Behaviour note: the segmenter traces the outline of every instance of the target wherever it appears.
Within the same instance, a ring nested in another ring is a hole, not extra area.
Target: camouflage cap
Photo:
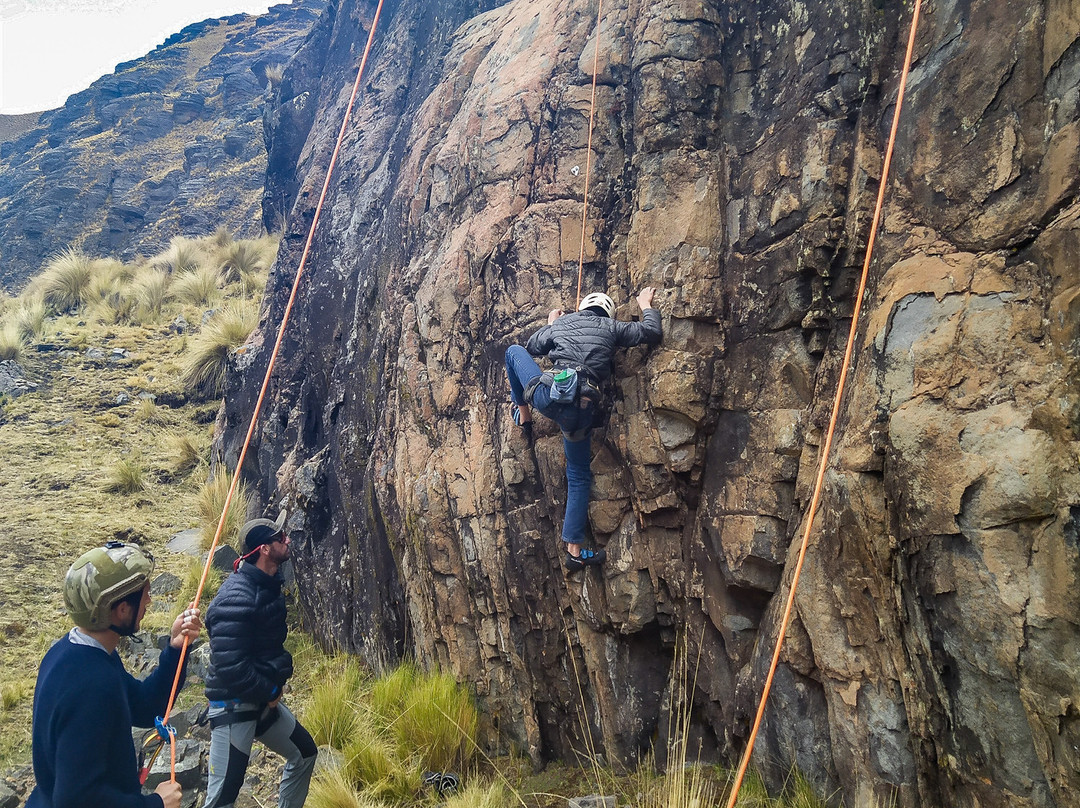
[[[119,542],[110,542],[103,547],[96,548],[82,555],[69,569],[64,582],[63,595],[66,609],[76,626],[90,630],[101,630],[110,627],[110,610],[117,601],[142,589],[149,580],[154,568],[154,557],[136,545]]]

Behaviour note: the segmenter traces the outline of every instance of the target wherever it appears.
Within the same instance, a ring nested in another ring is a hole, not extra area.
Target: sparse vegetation
[[[276,63],[265,66],[264,75],[270,87],[275,88],[279,85],[283,78],[284,74],[284,66]]]
[[[187,566],[201,563],[163,550],[164,540],[179,530],[199,525],[198,499],[208,474],[208,424],[213,423],[219,402],[187,400],[182,389],[182,366],[197,335],[141,325],[140,320],[173,321],[180,315],[197,330],[208,302],[204,296],[184,297],[175,292],[184,276],[199,274],[211,290],[209,306],[243,303],[253,320],[258,306],[238,282],[223,288],[218,276],[218,253],[233,240],[225,231],[214,238],[170,244],[170,260],[188,268],[173,277],[172,266],[89,257],[75,249],[62,251],[18,297],[0,296],[0,353],[17,353],[28,379],[39,383],[38,392],[0,401],[0,453],[11,459],[0,485],[0,505],[5,511],[5,540],[0,547],[0,601],[5,604],[4,631],[0,632],[0,770],[29,761],[30,710],[38,662],[50,643],[71,627],[61,609],[60,586],[74,554],[113,538],[133,535],[156,554],[159,569],[189,579]],[[165,597],[148,612],[147,626],[166,627],[175,615]],[[151,399],[116,406],[119,393],[168,395],[169,407],[155,405]],[[34,548],[33,587],[26,587],[26,549]],[[59,350],[40,352],[26,348],[28,341],[52,341]],[[232,510],[232,534],[246,509],[241,497]],[[195,585],[186,581],[177,598],[190,597]],[[111,357],[114,347],[127,350],[129,359]],[[100,349],[105,359],[87,358],[89,348]],[[32,627],[16,641],[13,633],[19,625]],[[217,587],[212,574],[204,598]],[[219,469],[218,478],[228,482],[229,470]],[[220,511],[220,501],[211,517],[215,528]],[[208,269],[192,268],[192,255]]]
[[[205,458],[205,446],[196,435],[185,433],[173,433],[167,437],[167,444],[170,460],[170,469],[175,474],[185,474],[193,470],[202,463]]]
[[[423,787],[423,772],[429,770],[465,769],[476,748],[477,710],[468,692],[446,674],[422,671],[408,662],[373,681],[355,659],[338,655],[322,664],[322,674],[304,710],[304,719],[317,742],[327,744],[342,752],[344,761],[338,772],[328,775],[324,784],[327,798],[412,803]]]

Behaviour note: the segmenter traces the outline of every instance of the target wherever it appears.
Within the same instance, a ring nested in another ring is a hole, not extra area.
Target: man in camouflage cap
[[[64,582],[64,602],[75,627],[48,650],[39,670],[33,705],[32,755],[36,784],[26,808],[74,808],[84,806],[108,806],[112,808],[180,808],[181,787],[172,781],[160,784],[153,795],[142,794],[131,726],[149,727],[166,710],[184,639],[194,640],[202,627],[197,609],[188,608],[173,622],[169,646],[161,653],[157,669],[141,682],[126,671],[116,651],[121,637],[135,635],[151,601],[149,584],[155,563],[149,553],[132,544],[113,542],[85,553],[70,568]]]

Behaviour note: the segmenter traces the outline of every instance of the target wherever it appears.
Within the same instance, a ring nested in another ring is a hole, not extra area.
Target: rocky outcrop
[[[243,238],[257,235],[266,159],[261,121],[268,67],[279,68],[289,60],[324,7],[326,0],[297,0],[291,4],[274,6],[263,16],[238,15],[189,25],[145,57],[118,66],[115,72],[69,98],[63,107],[40,114],[35,127],[23,132],[26,116],[12,117],[0,144],[0,284],[13,290],[38,271],[47,257],[72,245],[94,255],[115,255],[129,261],[136,253],[154,254],[177,235],[206,235],[222,224]]]
[[[790,580],[850,319],[910,17],[894,4],[611,0],[598,30],[592,9],[561,0],[442,1],[437,14],[390,2],[340,161],[246,471],[257,498],[289,503],[302,602],[323,638],[373,659],[409,651],[473,684],[489,718],[489,738],[540,758],[571,755],[590,738],[610,761],[631,761],[664,731],[682,637],[696,671],[693,731],[706,755],[733,757],[745,742]],[[1080,43],[1071,3],[952,0],[926,7],[838,438],[756,759],[774,783],[796,765],[824,792],[857,806],[1067,806],[1080,786],[1075,748],[1080,664],[1076,358],[1080,239]],[[657,284],[666,337],[657,350],[634,349],[619,360],[611,423],[594,436],[592,534],[610,557],[601,573],[562,574],[557,539],[565,490],[560,438],[544,423],[531,450],[510,422],[501,352],[575,299],[592,62],[600,48],[584,287],[609,290],[628,319],[636,289]],[[219,452],[234,464],[307,230],[375,3],[342,1],[288,72],[270,120],[269,218],[286,213],[286,238],[271,278],[261,328],[228,392]]]

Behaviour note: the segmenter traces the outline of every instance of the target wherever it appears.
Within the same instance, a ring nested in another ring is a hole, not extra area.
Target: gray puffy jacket
[[[555,366],[584,368],[596,383],[604,381],[611,373],[616,348],[627,348],[642,344],[656,345],[661,341],[662,335],[660,312],[653,307],[644,310],[641,322],[620,322],[588,310],[564,315],[551,324],[543,327],[530,338],[526,347],[532,356],[548,356]]]

